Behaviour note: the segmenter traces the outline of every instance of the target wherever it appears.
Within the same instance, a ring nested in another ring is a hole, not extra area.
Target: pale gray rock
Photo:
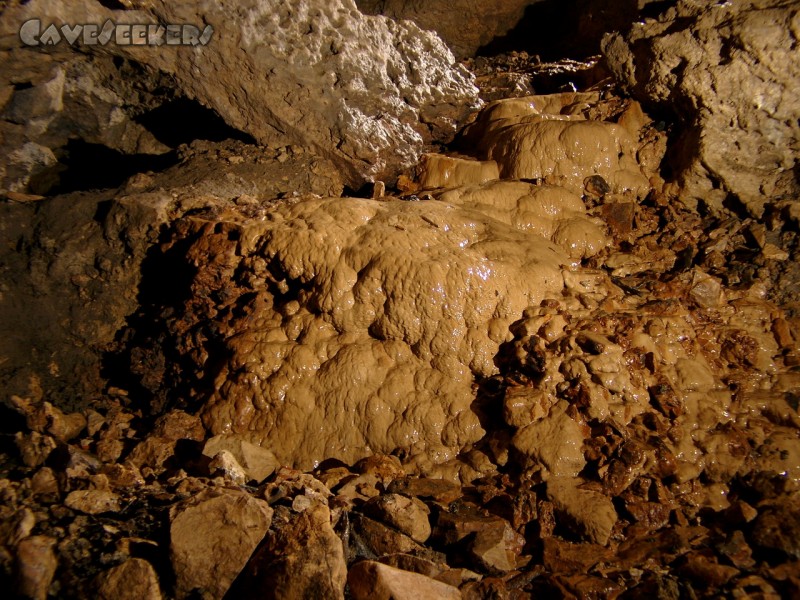
[[[35,17],[43,21],[103,23],[108,18],[117,23],[186,23],[212,26],[214,35],[206,46],[167,47],[106,45],[101,50],[129,58],[171,78],[181,93],[215,110],[230,126],[250,134],[262,144],[284,139],[315,149],[338,164],[352,187],[374,179],[389,180],[416,163],[427,143],[450,141],[460,121],[479,104],[472,76],[454,61],[452,53],[437,36],[407,21],[398,23],[384,17],[366,16],[358,11],[353,0],[300,0],[290,3],[280,0],[257,0],[187,3],[161,1],[128,3],[135,10],[113,11],[91,0],[80,0],[65,6],[35,0],[10,11],[0,34],[15,34],[14,25]]]
[[[800,38],[800,13],[796,2],[785,0],[755,0],[711,3],[697,0],[683,0],[657,19],[634,24],[628,33],[607,35],[603,43],[603,50],[611,70],[628,91],[649,107],[675,113],[683,130],[672,159],[678,171],[677,181],[685,197],[697,199],[703,198],[713,206],[721,204],[728,194],[736,196],[755,215],[761,214],[765,200],[796,197],[799,190],[797,158],[800,148],[800,102],[796,93],[800,82],[800,67],[796,47]]]

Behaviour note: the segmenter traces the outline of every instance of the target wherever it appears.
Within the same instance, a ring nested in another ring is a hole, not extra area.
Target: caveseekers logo
[[[110,19],[101,25],[95,24],[64,24],[57,26],[53,23],[44,28],[40,19],[30,19],[22,24],[19,33],[20,40],[27,46],[53,46],[63,43],[71,45],[80,44],[90,46],[112,44],[123,46],[137,45],[142,46],[206,46],[210,41],[214,32],[212,25],[206,25],[202,30],[196,26],[187,24],[128,24],[116,23]]]

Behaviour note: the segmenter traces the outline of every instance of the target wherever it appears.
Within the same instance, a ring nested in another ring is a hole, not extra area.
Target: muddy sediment
[[[791,597],[800,591],[797,496],[800,491],[800,345],[797,280],[799,214],[789,190],[786,152],[767,192],[735,199],[736,180],[709,161],[675,159],[686,147],[688,106],[672,120],[617,71],[626,43],[659,35],[651,20],[613,38],[611,71],[596,59],[560,67],[525,53],[465,60],[477,78],[458,67],[458,109],[486,104],[462,121],[454,141],[393,151],[392,177],[357,190],[351,187],[371,166],[341,167],[348,150],[276,139],[201,140],[175,148],[176,164],[162,172],[137,173],[118,189],[43,197],[30,189],[6,192],[1,240],[13,251],[3,258],[3,405],[0,558],[2,580],[20,597],[222,598],[227,597],[325,598],[734,597]],[[683,1],[659,18],[679,20],[681,33],[706,28],[708,19]],[[411,27],[354,15],[354,24],[395,36],[416,35]],[[543,89],[569,72],[581,91]],[[752,10],[795,23],[781,3]],[[741,134],[760,144],[767,127],[753,124]],[[745,32],[755,19],[734,16],[726,27]],[[448,54],[425,35],[444,74]],[[449,114],[426,128],[453,127]],[[473,80],[483,87],[470,99],[465,91]],[[323,18],[348,18],[339,8]]]

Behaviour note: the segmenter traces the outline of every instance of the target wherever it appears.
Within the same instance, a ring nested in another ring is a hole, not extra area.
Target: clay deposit
[[[613,193],[628,193],[641,198],[649,191],[649,183],[636,159],[636,141],[622,125],[585,118],[581,113],[592,101],[597,102],[600,96],[589,94],[559,94],[552,96],[527,97],[494,101],[483,110],[474,123],[465,130],[462,143],[483,160],[496,160],[502,178],[534,180],[562,186],[575,193],[582,195],[586,178],[599,174],[609,185]]]
[[[436,462],[447,460],[484,435],[471,406],[475,379],[498,373],[493,361],[499,345],[509,339],[508,326],[525,307],[562,291],[563,272],[572,262],[561,249],[538,236],[524,234],[479,212],[444,203],[340,199],[302,199],[280,206],[258,219],[232,217],[209,225],[223,230],[220,235],[204,235],[203,252],[208,242],[225,264],[225,272],[236,273],[243,286],[231,289],[230,306],[238,305],[245,318],[231,318],[220,333],[227,360],[214,376],[214,391],[205,403],[204,419],[211,432],[247,434],[249,439],[273,451],[283,461],[305,468],[332,457],[351,462],[375,452],[405,451],[411,455],[424,454]],[[222,278],[195,282],[195,296],[207,295]],[[211,365],[219,359],[209,355]]]

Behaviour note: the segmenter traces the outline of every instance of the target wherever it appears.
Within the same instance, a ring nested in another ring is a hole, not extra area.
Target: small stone
[[[698,552],[694,552],[688,555],[685,563],[677,570],[680,574],[694,581],[700,586],[707,587],[713,589],[726,585],[731,579],[739,574],[739,570],[731,566],[718,564],[715,559],[706,557]]]
[[[197,592],[204,598],[216,599],[222,598],[243,568],[270,526],[273,511],[265,501],[257,499],[242,491],[223,489],[208,489],[173,507],[170,512],[170,555],[176,580],[175,587],[176,597],[183,598]]]
[[[146,483],[139,469],[128,463],[121,464],[115,463],[105,468],[104,473],[108,479],[109,485],[113,488],[129,488],[140,487]]]
[[[347,580],[353,600],[461,600],[461,594],[457,588],[419,574],[401,570],[373,561],[363,561],[356,564],[350,569]]]
[[[376,556],[400,553],[417,553],[424,548],[408,536],[368,517],[356,513],[351,518],[351,535],[356,537]]]
[[[213,457],[223,450],[230,452],[244,471],[247,480],[261,482],[271,475],[280,465],[279,461],[270,450],[255,445],[235,434],[224,434],[213,437],[206,441],[203,450],[203,454],[208,457]]]
[[[584,178],[584,189],[587,195],[597,198],[601,198],[611,192],[611,188],[604,178],[599,175],[594,175]]]
[[[148,561],[138,558],[132,558],[119,565],[110,569],[97,578],[97,599],[102,600],[161,600],[162,597],[156,572]]]
[[[58,482],[52,469],[48,467],[43,467],[33,475],[31,479],[31,491],[34,496],[44,496],[57,497],[59,490]]]
[[[800,560],[800,512],[796,507],[787,502],[763,509],[753,524],[752,538],[753,543],[763,548],[779,551],[790,557]]]
[[[212,459],[208,466],[209,472],[213,477],[220,473],[228,480],[238,485],[243,485],[247,482],[248,478],[245,471],[238,462],[232,453],[227,450],[222,450]]]
[[[447,504],[459,498],[462,494],[461,487],[458,485],[449,481],[439,479],[419,478],[406,478],[393,481],[387,488],[387,492],[428,499]]]
[[[68,494],[64,502],[66,506],[74,510],[88,514],[94,515],[112,512],[118,512],[120,508],[120,497],[116,494],[107,490],[76,490]]]
[[[784,261],[789,259],[789,253],[782,249],[771,243],[768,243],[763,246],[762,251],[762,256],[767,260],[773,260]]]
[[[438,562],[425,558],[403,553],[397,553],[380,557],[379,562],[404,571],[408,571],[420,574],[427,577],[436,578],[444,572],[450,570],[447,564],[442,562]]]
[[[517,558],[525,542],[524,538],[512,529],[509,523],[499,520],[478,531],[469,546],[470,555],[478,568],[491,574],[501,574],[515,569]]]
[[[21,456],[23,463],[27,466],[33,468],[40,466],[45,462],[50,454],[57,446],[56,442],[51,436],[38,433],[34,431],[27,434],[21,432],[17,432],[14,439]]]
[[[585,536],[591,542],[603,545],[607,544],[612,531],[618,519],[612,500],[607,496],[598,492],[579,487],[580,483],[578,479],[557,477],[547,481],[547,497],[552,501],[557,513],[563,515],[576,532]]]
[[[362,474],[369,474],[373,475],[384,484],[388,483],[405,476],[405,472],[398,458],[394,456],[379,454],[374,454],[360,460],[354,464],[352,470],[357,473]]]
[[[163,472],[166,468],[166,463],[170,458],[174,456],[177,440],[159,436],[151,435],[137,445],[126,458],[132,465],[140,469],[147,467],[151,468],[157,473]]]
[[[53,549],[56,543],[55,539],[45,536],[32,536],[20,541],[16,549],[16,590],[19,595],[34,600],[45,600],[48,595],[48,591],[57,567],[57,560]]]
[[[205,430],[199,417],[180,410],[172,410],[157,420],[151,434],[155,436],[159,436],[171,440],[190,439],[194,441],[201,441],[205,439]]]
[[[424,503],[416,498],[411,498],[398,494],[388,494],[379,497],[367,503],[363,508],[363,512],[370,516],[396,528],[418,542],[423,543],[430,537],[431,529],[429,519],[430,511]]]

